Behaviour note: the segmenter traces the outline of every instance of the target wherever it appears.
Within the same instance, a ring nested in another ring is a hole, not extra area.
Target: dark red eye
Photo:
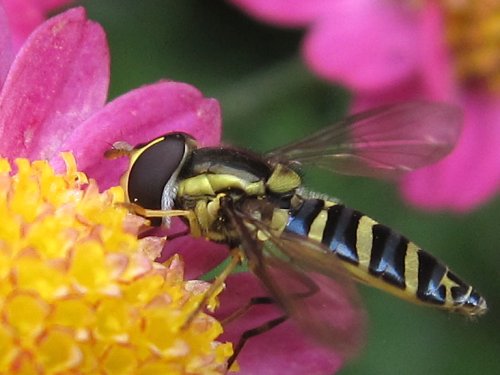
[[[181,133],[172,133],[165,136],[159,141],[155,140],[150,143],[152,145],[140,145],[135,149],[146,148],[135,161],[130,170],[128,181],[128,193],[130,202],[135,203],[147,209],[162,209],[161,204],[163,192],[165,186],[176,172],[180,168],[186,152],[186,136]]]

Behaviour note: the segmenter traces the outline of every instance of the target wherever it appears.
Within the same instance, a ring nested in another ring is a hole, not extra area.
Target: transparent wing
[[[226,214],[240,236],[242,246],[248,259],[250,268],[280,307],[296,322],[301,330],[321,344],[332,349],[336,353],[346,358],[355,354],[363,343],[364,323],[363,311],[360,306],[356,291],[352,280],[343,268],[336,257],[330,253],[320,244],[292,234],[275,235],[266,224],[252,217],[250,213],[226,209]],[[269,237],[264,246],[256,238],[257,230]]]
[[[448,154],[457,142],[462,128],[462,114],[458,108],[444,104],[425,102],[411,102],[402,104],[375,109],[352,116],[294,143],[275,149],[265,156],[272,160],[285,161],[295,161],[301,164],[312,164],[343,174],[376,177],[393,177],[436,162]]]

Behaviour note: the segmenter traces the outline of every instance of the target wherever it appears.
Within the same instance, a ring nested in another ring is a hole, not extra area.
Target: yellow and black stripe
[[[477,315],[486,311],[486,303],[479,293],[449,270],[446,266],[403,236],[386,226],[378,223],[360,212],[349,208],[341,204],[321,199],[299,199],[300,203],[291,209],[289,220],[284,230],[321,242],[343,261],[346,268],[359,280],[387,291],[413,302],[437,306],[444,309],[456,311],[469,315]]]

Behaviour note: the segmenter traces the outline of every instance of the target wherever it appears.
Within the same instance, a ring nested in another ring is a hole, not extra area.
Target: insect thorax
[[[246,210],[254,213],[257,219],[263,219],[262,207],[275,208],[286,208],[290,206],[290,201],[296,190],[300,186],[301,178],[295,171],[284,164],[270,164],[257,156],[238,150],[215,148],[202,148],[194,151],[179,176],[177,188],[176,208],[194,211],[203,234],[212,241],[234,243],[237,239],[237,235],[230,226],[221,207],[221,198],[230,199],[233,205],[238,206],[245,205]],[[273,215],[265,214],[270,221]]]

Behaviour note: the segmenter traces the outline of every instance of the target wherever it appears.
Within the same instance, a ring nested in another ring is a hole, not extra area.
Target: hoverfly
[[[192,235],[227,244],[231,250],[231,260],[207,293],[207,300],[237,265],[244,261],[266,288],[272,299],[284,312],[284,317],[268,324],[267,329],[289,317],[321,343],[348,354],[357,344],[355,328],[345,329],[343,322],[356,308],[356,297],[351,285],[353,279],[379,288],[409,301],[473,316],[485,313],[487,309],[485,299],[441,262],[401,235],[358,211],[347,207],[338,201],[304,189],[297,168],[311,164],[344,174],[393,177],[437,161],[451,151],[458,138],[461,128],[461,116],[455,108],[440,104],[414,102],[369,111],[348,118],[294,143],[276,149],[262,156],[240,149],[220,146],[199,148],[193,138],[183,133],[170,133],[134,147],[120,141],[105,155],[112,158],[127,155],[130,160],[129,167],[122,179],[130,209],[154,221],[161,217],[165,225],[172,216],[179,216],[188,224]],[[235,349],[235,357],[244,345],[241,341]]]

